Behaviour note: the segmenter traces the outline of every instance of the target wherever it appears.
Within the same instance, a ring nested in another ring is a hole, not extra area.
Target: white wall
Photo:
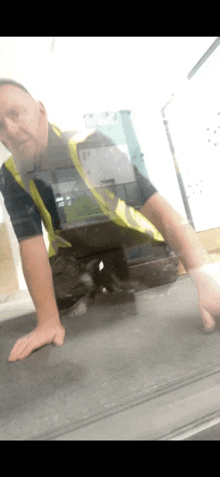
[[[220,197],[219,176],[220,178],[220,163],[219,159],[220,151],[220,102],[219,93],[220,71],[220,46],[218,46],[212,54],[193,77],[185,85],[173,99],[166,109],[166,116],[168,120],[176,156],[180,168],[192,215],[196,232],[218,227],[220,226],[220,213],[219,209]]]
[[[79,129],[84,128],[83,114],[92,112],[113,111],[128,109],[132,111],[131,116],[140,145],[145,157],[149,176],[162,195],[185,217],[185,212],[161,116],[160,110],[174,91],[177,84],[189,71],[213,42],[216,37],[206,37],[202,38],[192,37],[181,38],[163,37],[56,37],[54,52],[50,52],[51,37],[0,37],[0,48],[1,75],[22,82],[35,98],[43,102],[48,112],[48,121],[56,123],[63,129]],[[25,287],[19,262],[18,251],[14,244],[19,284],[21,288]]]

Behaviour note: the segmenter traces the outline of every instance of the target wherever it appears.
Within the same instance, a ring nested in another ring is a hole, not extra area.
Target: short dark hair
[[[23,85],[16,81],[12,79],[8,78],[0,78],[0,86],[5,85],[3,84],[7,84],[19,87],[21,89],[27,93],[30,94],[28,91]]]

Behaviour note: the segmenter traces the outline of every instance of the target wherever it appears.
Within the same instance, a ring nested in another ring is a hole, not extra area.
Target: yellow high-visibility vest
[[[101,209],[109,218],[111,220],[119,226],[131,228],[147,235],[152,240],[160,241],[164,242],[164,239],[160,233],[151,222],[146,219],[143,215],[132,207],[128,206],[124,201],[117,197],[106,188],[101,194],[97,191],[93,183],[84,170],[80,162],[77,151],[77,144],[81,143],[93,133],[93,130],[89,130],[84,133],[78,133],[68,140],[69,152],[74,165],[88,188],[89,188]],[[50,257],[57,254],[59,247],[72,247],[71,243],[59,236],[60,231],[54,231],[51,216],[44,203],[34,182],[31,178],[29,181],[31,196],[41,216],[43,222],[48,234],[49,244],[49,249],[48,253]],[[5,166],[11,173],[20,186],[25,190],[25,188],[21,177],[16,167],[13,156],[10,156],[5,162]],[[54,132],[61,138],[62,136],[62,131],[56,126],[51,124]]]

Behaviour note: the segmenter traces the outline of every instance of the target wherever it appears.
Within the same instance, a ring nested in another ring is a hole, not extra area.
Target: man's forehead
[[[12,85],[4,84],[5,85],[0,85],[0,107],[6,103],[8,104],[6,105],[21,104],[26,104],[30,102],[31,96],[20,88],[16,86]]]

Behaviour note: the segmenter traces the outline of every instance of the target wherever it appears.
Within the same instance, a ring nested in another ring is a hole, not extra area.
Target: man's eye
[[[10,117],[15,120],[18,118],[18,112],[16,111],[11,111],[9,114]]]

